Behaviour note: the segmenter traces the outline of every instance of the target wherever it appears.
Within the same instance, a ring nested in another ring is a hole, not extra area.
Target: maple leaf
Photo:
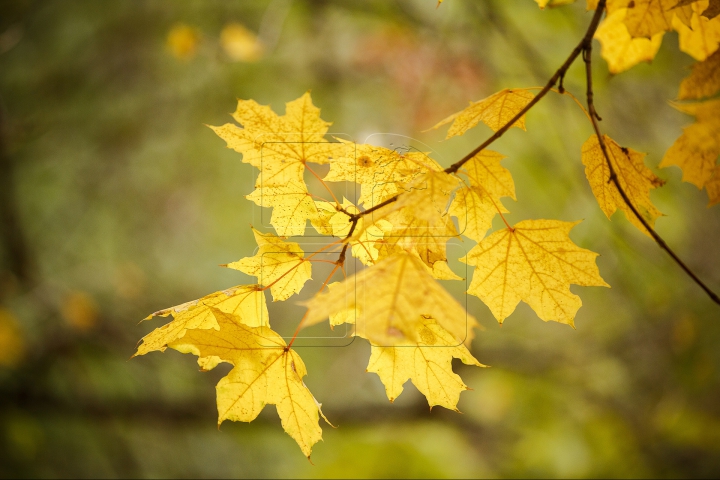
[[[311,263],[304,258],[304,252],[296,242],[286,242],[272,234],[264,234],[252,228],[259,249],[253,257],[247,257],[235,262],[225,265],[229,267],[257,277],[260,284],[266,287],[270,286],[274,301],[280,301],[285,300],[294,294],[300,292],[306,281],[311,280]]]
[[[664,32],[657,33],[650,38],[632,38],[625,23],[627,9],[619,9],[608,15],[598,28],[594,36],[601,44],[601,56],[608,64],[609,71],[614,74],[625,71],[643,61],[650,62],[656,55],[661,45]]]
[[[663,214],[652,204],[649,196],[650,190],[662,186],[665,182],[656,176],[645,166],[643,161],[645,154],[620,146],[605,134],[603,138],[607,148],[608,154],[619,183],[633,205],[648,223],[653,226],[656,218]],[[618,208],[623,211],[629,221],[648,236],[648,232],[623,199],[614,183],[610,182],[610,170],[596,135],[592,135],[582,146],[582,161],[586,168],[585,173],[592,190],[602,210],[609,219]]]
[[[362,204],[369,208],[401,193],[407,191],[406,186],[423,173],[429,171],[442,171],[441,167],[424,152],[403,152],[366,144],[355,144],[340,139],[340,142],[348,146],[348,154],[333,160],[330,164],[330,170],[323,180],[332,182],[345,181],[361,184],[361,194],[358,200],[358,204]]]
[[[683,172],[682,180],[694,184],[700,189],[707,186],[708,182],[715,176],[717,159],[720,154],[720,100],[716,99],[693,104],[673,105],[676,109],[696,117],[696,123],[684,128],[683,133],[668,150],[662,160],[660,167],[667,167],[673,165],[679,166]],[[711,200],[711,205],[715,204],[711,192],[716,187],[712,186],[707,190]]]
[[[435,125],[430,129],[436,129],[448,123],[453,122],[448,131],[446,138],[461,135],[481,121],[494,131],[499,130],[532,101],[534,95],[525,89],[505,89],[482,100],[475,102],[471,102],[469,107],[446,118]],[[511,126],[525,130],[525,117],[524,115]]]
[[[677,4],[677,6],[681,6],[694,4],[702,8],[697,9],[701,12],[701,15],[709,19],[712,19],[720,14],[720,0],[709,0],[709,2],[701,0],[680,0]],[[689,26],[689,22],[685,24]]]
[[[673,17],[677,16],[684,24],[689,24],[693,9],[689,6],[678,5],[678,0],[608,0],[607,5],[608,14],[612,16],[617,10],[627,9],[627,14],[624,21],[632,38],[639,37],[651,38],[658,33],[671,30]],[[597,6],[596,0],[593,7]]]
[[[468,389],[462,380],[452,369],[452,359],[457,358],[467,365],[483,366],[469,351],[464,345],[459,345],[453,336],[437,324],[434,319],[422,317],[419,335],[419,341],[415,342],[404,340],[391,347],[372,345],[367,371],[377,374],[385,387],[388,398],[392,403],[402,392],[404,383],[409,379],[427,399],[431,408],[436,405],[457,411],[457,404],[461,392]]]
[[[470,185],[457,191],[449,210],[450,214],[458,218],[460,233],[476,241],[480,241],[491,227],[493,218],[498,212],[508,213],[501,202],[501,197],[510,197],[515,200],[515,191],[514,182],[509,171],[500,165],[500,161],[506,156],[490,150],[482,150],[463,165],[460,173],[467,175]]]
[[[260,105],[252,100],[239,100],[237,109],[233,117],[243,128],[230,124],[211,128],[227,142],[228,147],[243,154],[243,161],[261,169],[256,184],[256,189],[248,198],[261,206],[274,208],[271,223],[281,236],[303,235],[306,221],[315,218],[319,213],[311,198],[303,178],[306,163],[328,164],[330,158],[345,155],[345,144],[328,142],[324,137],[330,124],[319,118],[319,109],[313,105],[309,92],[299,98],[286,104],[286,113],[282,117],[275,114],[270,107]]]
[[[469,343],[473,337],[473,329],[478,322],[446,291],[429,274],[426,267],[416,255],[401,251],[346,279],[328,292],[319,294],[304,303],[309,308],[303,326],[314,325],[334,314],[356,310],[356,331],[358,335],[368,339],[377,345],[390,346],[406,339],[418,341],[422,314],[431,316],[460,343]]]
[[[215,329],[219,328],[212,311],[216,310],[226,313],[235,315],[242,319],[243,323],[252,327],[264,326],[269,327],[268,315],[264,293],[259,285],[240,285],[222,291],[218,291],[198,299],[152,313],[145,320],[150,319],[155,316],[165,317],[172,314],[175,319],[164,326],[158,328],[143,338],[134,356],[143,355],[152,351],[164,351],[169,343],[183,336],[188,329]]]
[[[282,337],[268,327],[252,327],[245,325],[239,316],[224,313],[210,306],[220,330],[188,330],[184,336],[167,345],[178,351],[198,355],[200,366],[213,368],[218,361],[201,361],[205,359],[218,359],[233,365],[233,369],[217,383],[218,426],[225,420],[249,422],[257,417],[267,403],[276,405],[283,428],[298,444],[305,455],[310,456],[313,445],[322,439],[322,431],[319,425],[319,405],[302,380],[307,373],[305,365],[299,355],[293,350],[288,348]]]
[[[720,17],[709,19],[700,15],[697,7],[693,5],[694,11],[689,27],[675,19],[673,23],[675,29],[678,33],[680,50],[688,54],[698,61],[703,61],[719,49],[720,43]]]
[[[261,186],[245,197],[262,207],[273,208],[270,223],[279,235],[284,237],[304,234],[307,220],[319,221],[320,213],[304,182],[293,181],[287,181],[284,185],[268,186]]]
[[[608,286],[600,276],[595,260],[597,254],[579,247],[570,240],[569,232],[578,222],[566,222],[554,220],[525,220],[510,228],[503,229],[492,234],[472,248],[460,261],[476,266],[468,292],[480,298],[490,309],[497,320],[501,323],[512,313],[521,300],[529,304],[543,321],[551,320],[573,325],[575,314],[582,304],[580,298],[569,290],[570,284],[586,286]]]
[[[698,99],[705,97],[709,97],[720,91],[720,50],[718,50],[704,61],[700,62],[693,65],[691,74],[681,82],[678,97],[679,100]]]

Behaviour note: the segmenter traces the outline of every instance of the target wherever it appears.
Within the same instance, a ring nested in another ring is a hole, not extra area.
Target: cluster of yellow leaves
[[[307,93],[287,105],[283,116],[251,100],[240,100],[233,117],[239,125],[230,123],[212,129],[259,172],[254,190],[246,198],[272,210],[270,222],[278,235],[252,229],[258,246],[255,255],[224,265],[256,277],[258,285],[241,285],[150,315],[174,317],[172,321],[145,336],[135,355],[171,348],[198,356],[199,366],[206,371],[225,361],[235,367],[217,386],[218,420],[252,421],[266,404],[276,404],[284,429],[294,438],[307,456],[321,438],[319,405],[302,381],[306,372],[300,356],[269,327],[264,290],[270,290],[274,301],[284,301],[300,291],[312,276],[312,254],[306,256],[299,244],[284,237],[304,235],[308,221],[319,234],[338,238],[326,248],[345,251],[367,267],[305,301],[307,313],[300,322],[305,328],[328,319],[330,326],[351,323],[355,335],[368,340],[373,347],[367,371],[378,374],[392,402],[409,379],[426,396],[429,404],[456,410],[460,393],[468,388],[452,369],[453,357],[469,365],[482,366],[467,350],[479,323],[436,280],[461,280],[448,265],[447,240],[463,235],[479,244],[462,260],[476,267],[469,293],[482,299],[501,323],[523,299],[544,319],[572,324],[581,299],[569,292],[569,285],[604,285],[595,265],[595,254],[577,247],[568,237],[572,223],[530,219],[487,236],[495,216],[507,212],[501,199],[516,196],[512,174],[500,164],[504,155],[485,149],[467,161],[457,173],[449,174],[424,152],[399,151],[325,137],[329,127]],[[436,125],[454,121],[448,136],[459,135],[481,122],[496,131],[521,111],[534,97],[527,89],[503,90]],[[356,205],[349,199],[337,200],[331,186],[335,182],[351,182],[360,186]],[[311,194],[304,179],[307,172],[317,178],[326,191]],[[329,164],[328,173],[321,179],[310,164]],[[524,115],[512,125],[525,129]]]
[[[595,33],[602,46],[602,56],[607,60],[611,73],[619,73],[642,61],[651,61],[659,49],[664,31],[675,30],[678,34],[680,50],[693,57],[698,62],[693,65],[691,75],[681,82],[678,100],[702,100],[714,96],[720,89],[720,0],[607,0],[608,15]],[[698,118],[696,123],[684,129],[683,133],[665,154],[660,167],[677,166],[683,170],[683,180],[692,183],[701,189],[705,188],[709,197],[709,207],[720,202],[720,166],[716,165],[720,150],[720,112],[717,100],[706,100],[691,104],[675,104],[676,109]],[[651,224],[655,215],[650,207],[640,211]],[[653,186],[657,186],[653,175],[646,171],[645,191],[649,180]],[[588,9],[597,7],[597,0],[588,0]],[[601,202],[602,209],[608,214],[608,208]]]

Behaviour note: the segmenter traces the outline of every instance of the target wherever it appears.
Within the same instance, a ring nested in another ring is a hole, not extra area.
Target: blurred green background
[[[478,298],[468,298],[468,308],[486,328],[472,344],[473,354],[491,369],[455,366],[472,390],[461,395],[460,414],[437,408],[428,413],[427,402],[410,383],[395,404],[390,404],[376,375],[364,373],[370,348],[360,341],[345,348],[301,349],[310,374],[304,380],[338,429],[324,428],[324,442],[315,446],[312,466],[282,429],[273,406],[251,424],[225,424],[217,430],[214,385],[228,369],[199,373],[194,357],[171,351],[128,360],[137,341],[162,321],[138,323],[148,313],[253,279],[217,266],[253,254],[250,222],[258,227],[259,209],[247,200],[256,173],[205,126],[226,123],[237,98],[254,99],[282,113],[285,103],[310,90],[332,130],[361,142],[377,131],[408,136],[447,167],[481,142],[491,131],[482,125],[462,137],[443,142],[444,130],[423,132],[441,118],[503,88],[542,85],[580,39],[590,19],[583,3],[541,12],[532,0],[448,0],[437,10],[434,0],[318,0],[196,1],[0,0],[0,195],[2,223],[0,250],[0,477],[712,477],[720,474],[720,310],[649,240],[618,214],[609,223],[598,207],[584,177],[579,147],[592,134],[590,125],[569,98],[551,95],[529,114],[526,133],[515,128],[494,145],[517,181],[518,202],[507,201],[511,223],[528,218],[585,219],[571,234],[576,243],[599,253],[600,272],[613,289],[572,287],[584,300],[574,329],[542,321],[523,303],[501,328]],[[596,99],[605,131],[621,144],[648,153],[646,164],[653,169],[690,119],[668,106],[692,59],[677,50],[677,36],[668,33],[655,61],[612,78],[601,60],[596,61]],[[657,229],[708,284],[720,290],[720,207],[706,209],[706,194],[681,181],[679,169],[658,172],[669,183],[651,196],[666,216],[658,220]],[[272,324],[281,331],[293,331],[302,310],[287,304],[271,308]],[[582,66],[572,68],[565,86],[580,97],[583,93]],[[472,246],[467,241],[449,249],[456,258]],[[462,284],[447,286],[461,297]]]

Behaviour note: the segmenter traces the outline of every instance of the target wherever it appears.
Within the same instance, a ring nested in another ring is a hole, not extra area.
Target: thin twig
[[[610,175],[608,182],[612,182],[616,187],[622,198],[635,216],[652,237],[661,249],[665,250],[678,265],[696,284],[700,286],[713,301],[720,305],[720,297],[714,292],[701,280],[697,276],[678,256],[667,244],[661,236],[656,232],[639,212],[630,200],[620,183],[617,174],[609,157],[606,144],[600,130],[598,121],[602,120],[595,110],[592,83],[592,43],[590,39],[584,47],[583,58],[586,68],[586,88],[587,106],[590,113],[590,119],[597,137],[600,147],[609,169]],[[604,0],[601,0],[598,6],[599,11]]]

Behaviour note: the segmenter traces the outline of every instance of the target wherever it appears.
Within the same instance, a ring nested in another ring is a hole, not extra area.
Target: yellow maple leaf
[[[333,158],[344,155],[346,146],[341,143],[329,142],[324,138],[330,124],[319,117],[320,110],[314,106],[308,92],[299,98],[286,104],[286,113],[282,117],[275,114],[270,107],[260,105],[252,100],[239,100],[233,118],[244,127],[231,124],[211,128],[226,141],[228,147],[243,154],[243,161],[260,169],[255,191],[248,197],[258,205],[274,208],[271,223],[281,236],[303,235],[307,218],[311,220],[319,213],[311,199],[303,178],[305,166],[308,162],[326,164]],[[276,210],[283,212],[276,215]]]
[[[442,171],[441,167],[425,153],[412,151],[403,152],[367,144],[356,144],[339,139],[341,143],[347,146],[347,154],[339,158],[334,159],[330,164],[330,170],[323,180],[332,182],[345,181],[361,184],[361,193],[357,203],[370,208],[407,190],[406,186],[423,173],[429,171]]]
[[[601,56],[608,63],[608,67],[611,73],[615,74],[625,71],[641,62],[650,62],[656,55],[661,45],[664,32],[657,33],[650,38],[634,38],[630,35],[625,21],[628,10],[623,8],[615,11],[607,16],[600,25],[595,34],[595,38],[601,43]]]
[[[250,194],[245,197],[260,206],[273,209],[271,214],[270,223],[279,235],[284,237],[304,235],[307,220],[311,220],[314,225],[321,225],[322,220],[315,201],[312,198],[305,183],[292,180],[282,185],[266,186],[260,186]]]
[[[698,61],[703,61],[719,49],[720,43],[720,17],[709,19],[700,14],[708,3],[706,2],[698,2],[692,5],[694,11],[689,26],[684,24],[676,19],[673,22],[673,26],[678,33],[679,39],[680,50],[688,54]]]
[[[268,314],[264,294],[259,285],[240,285],[222,291],[218,291],[198,299],[152,313],[145,320],[150,319],[155,316],[165,317],[172,314],[174,318],[171,322],[155,330],[144,337],[134,356],[143,355],[152,351],[164,351],[169,343],[183,336],[187,329],[218,329],[219,327],[212,312],[213,309],[238,316],[244,324],[252,327],[261,326],[269,327]]]
[[[254,256],[243,258],[226,266],[257,277],[258,283],[266,287],[269,286],[273,297],[273,301],[284,301],[294,294],[300,292],[306,282],[311,279],[311,263],[304,258],[304,252],[296,242],[287,242],[272,234],[264,234],[253,228],[253,232],[259,248]]]
[[[452,359],[457,358],[467,365],[484,366],[475,359],[466,347],[458,342],[453,336],[441,327],[431,318],[422,318],[418,342],[412,342],[408,340],[402,341],[392,347],[372,345],[367,371],[378,375],[385,387],[388,398],[392,403],[402,392],[404,383],[409,379],[426,398],[431,408],[436,405],[457,411],[457,404],[461,392],[468,389],[460,377],[452,371]]]
[[[500,161],[506,157],[496,152],[488,150],[483,150],[466,162],[458,173],[466,174],[470,186],[457,190],[449,210],[450,214],[458,218],[460,233],[476,241],[480,241],[491,227],[494,216],[499,212],[506,213],[507,209],[501,204],[501,198],[508,196],[515,200],[515,191],[514,182],[509,171],[500,165]]]
[[[678,97],[679,100],[698,99],[711,96],[720,91],[720,50],[718,50],[704,61],[700,62],[693,65],[691,74],[681,82]]]
[[[674,105],[678,110],[696,117],[696,123],[684,128],[683,133],[668,150],[662,160],[660,167],[667,167],[673,165],[679,166],[683,172],[682,180],[692,183],[701,189],[713,178],[720,149],[720,100],[716,99],[692,104]],[[712,204],[713,197],[708,189]]]
[[[608,0],[607,5],[608,14],[611,15],[622,9],[628,9],[624,21],[629,33],[633,38],[640,37],[650,38],[659,33],[671,30],[673,26],[673,18],[676,17],[686,24],[689,24],[692,13],[692,7],[679,4],[679,0]],[[593,2],[596,9],[597,2]]]
[[[282,337],[268,327],[251,327],[243,323],[241,318],[210,307],[220,330],[188,330],[184,336],[168,345],[179,352],[196,354],[202,367],[209,364],[201,360],[216,358],[235,366],[217,385],[218,426],[225,420],[249,422],[257,417],[267,403],[276,405],[283,428],[298,444],[305,455],[310,456],[313,445],[322,439],[322,431],[319,425],[319,405],[302,380],[307,373],[305,365],[299,355],[293,350],[288,348]],[[218,362],[211,362],[211,367]]]
[[[475,318],[468,314],[462,306],[432,278],[423,262],[415,255],[401,251],[346,279],[329,292],[317,295],[305,303],[308,308],[304,326],[316,324],[334,314],[356,310],[356,331],[358,335],[368,339],[377,345],[390,346],[406,339],[418,341],[422,314],[431,316],[460,343],[469,343],[474,336],[473,329],[477,324]]]
[[[521,300],[529,304],[542,320],[559,322],[573,325],[575,315],[582,303],[579,297],[570,292],[570,284],[586,286],[608,286],[600,276],[595,260],[597,254],[577,246],[569,239],[569,232],[578,222],[566,222],[554,220],[525,220],[510,228],[503,229],[492,234],[476,245],[460,261],[476,266],[468,293],[479,297],[490,309],[497,320],[501,323],[512,313]]]
[[[459,233],[476,241],[480,241],[484,238],[486,233],[492,226],[492,222],[499,209],[503,214],[508,212],[501,204],[497,205],[492,201],[485,191],[477,187],[464,187],[456,192],[455,196],[449,210],[449,214],[458,218]]]
[[[430,129],[436,129],[445,124],[453,122],[448,131],[446,138],[461,135],[481,121],[494,131],[498,130],[508,122],[532,101],[534,95],[525,89],[505,89],[482,100],[475,102],[471,102],[470,106],[444,119]],[[525,130],[525,117],[524,115],[511,126]]]
[[[620,185],[630,200],[649,225],[653,226],[656,219],[663,214],[650,201],[650,190],[662,186],[665,182],[656,176],[645,166],[643,161],[645,154],[621,146],[605,134],[603,138],[614,170]],[[585,173],[592,190],[602,210],[609,219],[618,208],[623,211],[629,221],[645,234],[650,235],[640,221],[625,202],[614,183],[610,182],[610,170],[600,146],[596,135],[592,135],[582,146],[582,161],[586,168]]]

